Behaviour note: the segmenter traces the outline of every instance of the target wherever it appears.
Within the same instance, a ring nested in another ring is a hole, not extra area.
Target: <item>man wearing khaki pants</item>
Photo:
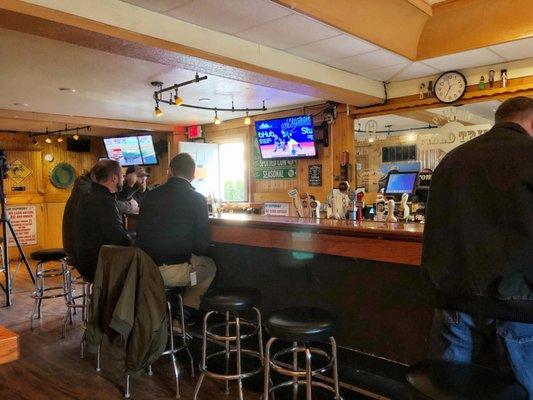
[[[149,192],[143,200],[140,210],[136,245],[150,255],[159,267],[165,286],[189,286],[184,295],[183,299],[186,306],[196,309],[200,307],[201,297],[208,289],[216,273],[216,267],[214,261],[206,256],[209,244],[209,219],[206,199],[194,189],[190,182],[194,179],[195,169],[195,162],[188,153],[180,153],[171,160],[170,164],[168,181],[164,184]]]

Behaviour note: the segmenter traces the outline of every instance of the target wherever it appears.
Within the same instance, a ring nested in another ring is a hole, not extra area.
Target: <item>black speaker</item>
[[[74,139],[69,137],[68,139],[67,137],[67,151],[78,152],[90,152],[91,150],[91,143],[90,139],[83,139],[81,138],[77,140]]]

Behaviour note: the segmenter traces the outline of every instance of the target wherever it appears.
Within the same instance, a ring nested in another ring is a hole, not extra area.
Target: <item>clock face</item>
[[[445,103],[452,103],[456,101],[461,98],[464,94],[466,90],[466,79],[461,73],[454,71],[443,73],[438,79],[435,84],[434,92],[438,100]]]

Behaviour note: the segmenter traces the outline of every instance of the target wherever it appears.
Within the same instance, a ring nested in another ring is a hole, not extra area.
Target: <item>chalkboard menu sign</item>
[[[318,187],[322,186],[322,165],[320,164],[315,164],[313,165],[309,165],[308,170],[308,185],[312,187]]]

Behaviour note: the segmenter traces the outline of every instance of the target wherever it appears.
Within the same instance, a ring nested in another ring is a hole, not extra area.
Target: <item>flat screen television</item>
[[[153,140],[151,135],[136,135],[134,136],[128,136],[108,138],[103,139],[108,158],[118,161],[121,166],[140,165],[157,165],[158,161],[154,146]]]
[[[415,189],[418,173],[419,172],[391,172],[388,176],[386,185],[385,190],[385,194],[392,195],[400,195],[404,193],[411,195],[413,194]]]
[[[256,134],[262,159],[295,158],[308,158],[317,156],[315,141],[315,134],[313,126],[313,120],[311,115],[302,115],[291,117],[259,121],[255,121]]]

